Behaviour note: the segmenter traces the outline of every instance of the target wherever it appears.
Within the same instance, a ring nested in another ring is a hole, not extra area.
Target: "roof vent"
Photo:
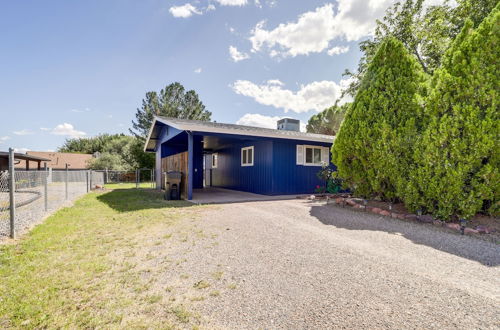
[[[280,130],[295,131],[299,132],[300,130],[300,120],[289,118],[284,118],[277,121],[277,129]]]

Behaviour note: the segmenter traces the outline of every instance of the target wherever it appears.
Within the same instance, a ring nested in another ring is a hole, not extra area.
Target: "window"
[[[253,166],[254,164],[254,146],[249,146],[251,147],[246,147],[241,149],[241,166]]]
[[[212,167],[211,165],[212,168],[217,168],[218,164],[218,155],[219,154],[215,153],[213,154],[212,155],[212,165],[211,163]]]
[[[296,165],[316,166],[320,166],[324,163],[329,163],[329,149],[326,147],[315,146],[303,145],[297,145],[297,152],[296,157],[297,158]]]

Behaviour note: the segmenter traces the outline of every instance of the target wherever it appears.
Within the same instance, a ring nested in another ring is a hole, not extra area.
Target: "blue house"
[[[314,192],[316,186],[325,184],[316,176],[323,163],[329,164],[331,158],[330,151],[334,136],[305,133],[299,131],[300,121],[287,118],[279,121],[276,129],[271,129],[238,125],[170,118],[156,117],[151,128],[144,151],[156,153],[156,175],[157,187],[164,187],[164,173],[172,170],[182,172],[181,196],[186,199],[192,199],[196,189],[207,187],[216,187],[267,195],[306,194]]]

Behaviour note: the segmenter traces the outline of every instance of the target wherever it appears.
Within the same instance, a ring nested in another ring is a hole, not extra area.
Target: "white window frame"
[[[211,156],[211,168],[217,168],[218,166],[218,153],[212,153]]]
[[[329,152],[328,148],[320,146],[310,145],[303,145],[303,161],[302,165],[307,166],[323,166],[325,157],[324,153],[326,152],[329,158]],[[314,159],[314,149],[319,149],[320,151],[320,161],[317,163],[311,162],[307,162],[306,156],[307,152],[307,149],[312,149],[313,157],[313,161]]]
[[[241,157],[240,162],[241,160],[241,166],[245,167],[248,166],[253,166],[254,164],[255,155],[254,150],[254,146],[251,146],[247,147],[241,148]],[[252,161],[250,162],[248,162],[248,154],[247,150],[252,150]],[[243,163],[243,155],[245,151],[247,154],[247,162],[245,163]]]

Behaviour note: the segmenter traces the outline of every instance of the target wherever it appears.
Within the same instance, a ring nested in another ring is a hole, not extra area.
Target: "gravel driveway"
[[[196,302],[193,307],[201,316],[203,326],[210,328],[280,328],[284,329],[297,328],[433,328],[437,329],[454,328],[500,328],[500,246],[495,244],[427,225],[405,222],[323,203],[299,200],[229,204],[208,208],[195,226],[215,238],[210,246],[195,243],[184,253],[185,257],[177,275],[183,272],[189,274],[189,282],[206,279],[210,286],[210,297]],[[222,279],[218,281],[212,279],[213,273]]]

